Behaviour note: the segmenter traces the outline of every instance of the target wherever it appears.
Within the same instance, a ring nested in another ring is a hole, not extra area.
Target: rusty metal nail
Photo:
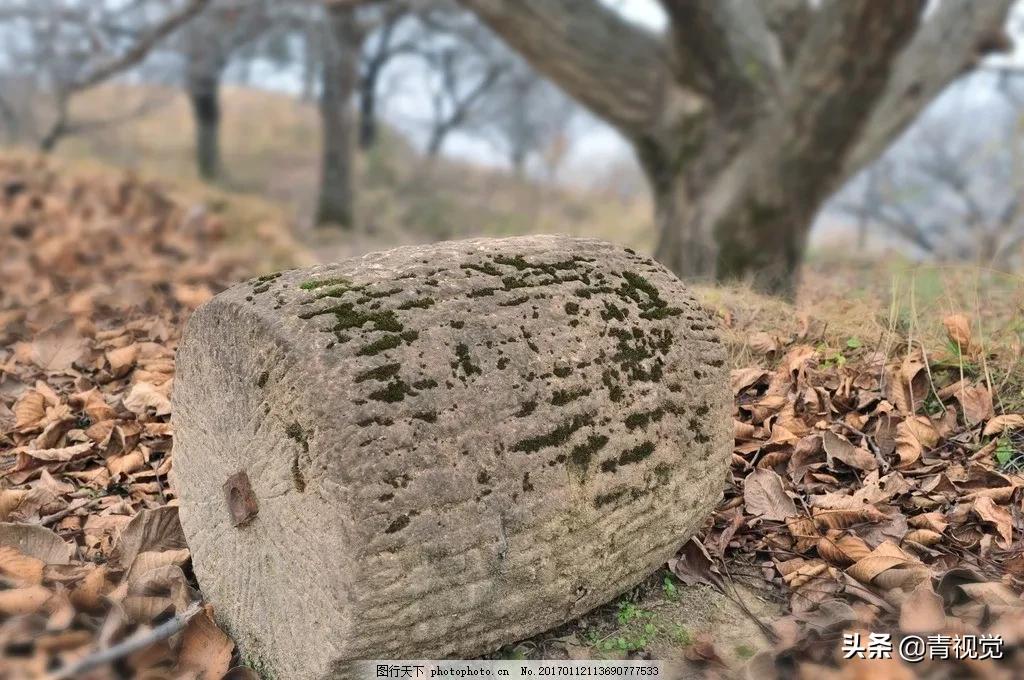
[[[258,514],[256,498],[247,475],[244,471],[239,471],[228,478],[223,485],[226,501],[232,520],[233,525],[237,527],[245,524]]]

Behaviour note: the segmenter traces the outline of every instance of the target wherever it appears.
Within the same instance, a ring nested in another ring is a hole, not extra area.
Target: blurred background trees
[[[372,0],[0,0],[0,138],[7,144],[77,157],[90,156],[159,174],[187,176],[286,206],[304,233],[340,253],[437,238],[553,231],[612,239],[649,251],[679,274],[695,279],[747,279],[760,289],[791,296],[810,241],[898,252],[911,259],[967,260],[1005,268],[1020,266],[1024,229],[1020,215],[1022,89],[1010,38],[1012,0],[918,2],[743,0]]]

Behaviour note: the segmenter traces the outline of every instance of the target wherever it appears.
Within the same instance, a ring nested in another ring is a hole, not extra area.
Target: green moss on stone
[[[365,371],[357,375],[355,379],[356,384],[369,380],[385,381],[395,376],[400,371],[400,364],[396,363],[388,363]]]
[[[386,335],[366,345],[356,352],[358,356],[373,356],[382,352],[399,346],[402,341],[402,337],[398,335]]]
[[[560,424],[553,430],[545,434],[527,438],[519,441],[513,445],[512,450],[530,453],[546,448],[563,444],[579,429],[593,422],[593,415],[583,415],[579,414]]]
[[[346,286],[351,285],[351,281],[344,277],[334,277],[330,278],[316,280],[312,279],[304,282],[299,287],[304,290],[312,290],[326,286]]]

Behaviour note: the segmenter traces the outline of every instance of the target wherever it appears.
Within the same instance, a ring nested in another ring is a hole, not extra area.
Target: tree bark
[[[766,0],[765,4],[717,0],[663,1],[670,24],[666,36],[655,36],[627,23],[597,0],[460,0],[541,72],[632,141],[651,185],[659,234],[656,257],[680,275],[691,278],[748,279],[760,290],[792,296],[815,214],[833,191],[883,150],[947,84],[974,65],[983,54],[1006,46],[1000,32],[1012,0],[943,0],[934,12],[924,13],[924,1],[885,3],[863,0],[811,4],[797,0]]]
[[[360,80],[359,107],[359,148],[365,151],[373,147],[377,139],[377,122],[376,118],[377,100],[377,83],[378,69],[373,65],[369,65]]]
[[[318,225],[331,225],[344,229],[352,229],[354,225],[354,118],[351,102],[358,80],[358,68],[364,34],[359,25],[354,8],[342,5],[331,5],[327,11],[327,24],[328,33],[325,37],[322,68],[322,84],[319,103],[322,133],[322,149],[320,190],[315,219]]]
[[[220,74],[207,74],[201,77],[190,78],[188,93],[192,109],[195,129],[195,148],[197,168],[201,178],[207,181],[215,181],[221,176],[220,131],[221,114],[220,101]]]

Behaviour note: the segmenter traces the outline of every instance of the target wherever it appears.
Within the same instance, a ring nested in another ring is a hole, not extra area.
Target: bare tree
[[[426,66],[431,114],[425,154],[432,160],[439,155],[445,142],[454,131],[472,126],[481,112],[484,101],[510,67],[511,61],[505,51],[498,48],[493,39],[479,22],[456,11],[446,4],[418,12],[419,30],[415,53]]]
[[[355,117],[352,102],[360,81],[360,67],[367,38],[376,31],[393,23],[410,5],[412,0],[381,5],[363,0],[336,0],[325,4],[326,17],[322,24],[324,29],[318,37],[321,47],[321,84],[319,98],[322,138],[320,189],[314,222],[321,225],[334,225],[347,230],[354,227],[354,154],[356,134]]]
[[[46,96],[54,110],[49,121],[42,129],[33,127],[32,134],[41,151],[51,151],[63,137],[102,125],[105,121],[76,121],[71,118],[71,104],[74,97],[138,65],[156,45],[199,13],[210,0],[185,0],[175,3],[144,1],[129,3],[101,2],[87,3],[70,0],[44,0],[8,4],[0,9],[0,19],[6,32],[7,63],[12,64],[29,64],[32,72],[19,74],[30,96]],[[119,112],[111,120],[123,119],[127,113]]]
[[[873,0],[809,2],[802,0],[661,0],[669,28],[660,36],[627,21],[600,0],[460,0],[540,71],[632,141],[652,188],[659,236],[656,257],[684,276],[749,277],[759,289],[792,296],[813,216],[829,195],[888,145],[946,85],[975,64],[981,56],[1009,44],[1002,29],[1011,0],[960,0],[880,2]]]
[[[836,198],[837,208],[913,246],[920,254],[941,260],[971,261],[988,266],[1010,267],[1019,262],[1024,242],[1024,144],[1019,128],[1024,104],[1013,88],[1002,90],[1006,97],[973,105],[978,108],[963,110],[945,97],[942,106],[925,114],[891,150],[869,167]],[[968,120],[980,114],[985,116],[986,125],[969,125]],[[966,90],[950,93],[960,100],[970,96]],[[984,72],[975,78],[991,77]]]
[[[416,48],[414,37],[400,38],[400,25],[408,15],[405,5],[392,5],[389,10],[382,18],[378,30],[367,40],[361,61],[359,80],[359,147],[366,151],[376,143],[378,131],[378,104],[380,80],[386,67],[397,55],[413,53]]]
[[[505,75],[484,101],[478,125],[482,134],[489,139],[503,152],[516,175],[521,177],[530,156],[539,156],[547,172],[549,181],[553,181],[568,149],[568,130],[578,109],[574,102],[521,60],[514,60]]]
[[[325,32],[322,41],[322,76],[319,103],[322,133],[321,174],[319,195],[315,218],[317,224],[332,224],[348,230],[354,226],[353,154],[354,150],[354,114],[351,103],[358,80],[358,69],[362,47],[368,28],[360,19],[361,8],[342,4],[333,4],[326,8]]]
[[[233,54],[268,30],[271,26],[270,9],[265,1],[223,0],[212,0],[209,6],[181,31],[180,48],[185,59],[184,82],[191,106],[195,132],[195,148],[197,169],[202,179],[213,180],[221,175],[220,132],[221,113],[220,91],[223,75]]]

